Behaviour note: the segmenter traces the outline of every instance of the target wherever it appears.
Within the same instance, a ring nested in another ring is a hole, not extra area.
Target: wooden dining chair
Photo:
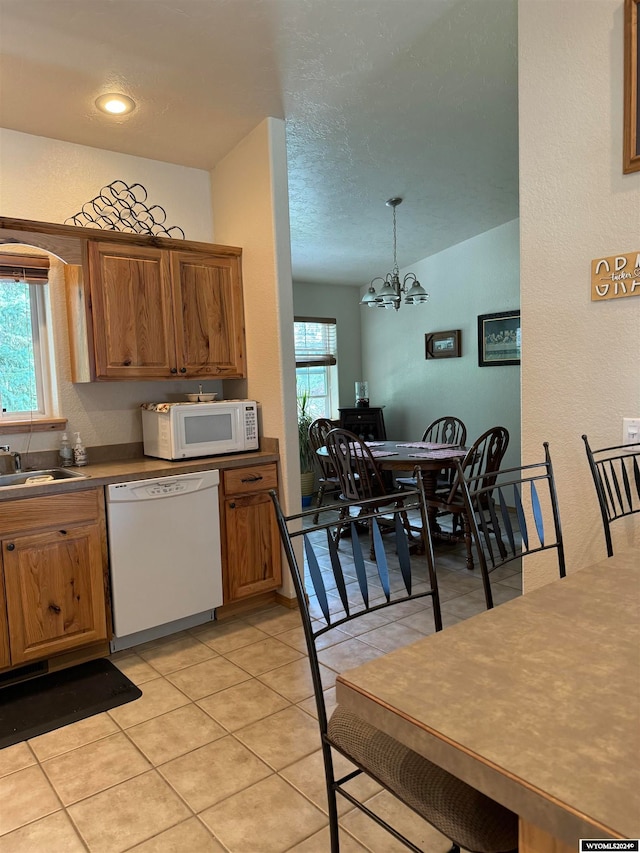
[[[489,575],[497,569],[525,555],[547,550],[555,550],[560,578],[565,577],[566,569],[560,519],[554,478],[548,443],[544,442],[544,461],[514,468],[496,470],[490,478],[484,473],[471,474],[457,461],[457,482],[462,484],[461,492],[482,577],[487,609],[493,608],[493,599]]]
[[[459,447],[464,447],[466,443],[467,430],[465,424],[458,418],[454,416],[444,416],[435,420],[427,427],[422,436],[421,441],[426,442],[447,444]],[[438,486],[451,485],[455,469],[450,468],[442,471],[438,480]],[[416,477],[396,477],[396,483],[400,486],[410,488],[416,488]]]
[[[338,543],[344,531],[348,529],[351,506],[365,500],[373,500],[380,508],[392,506],[402,507],[404,495],[402,490],[388,489],[387,481],[377,465],[372,452],[368,445],[354,433],[340,428],[329,430],[325,437],[325,446],[340,483],[340,493],[339,498],[341,502],[340,518],[336,526],[336,539]],[[411,531],[408,516],[404,512],[403,517],[407,531]],[[373,539],[371,539],[371,557],[374,553]]]
[[[318,484],[318,490],[316,500],[316,507],[321,508],[325,495],[340,492],[340,482],[331,459],[325,455],[318,455],[317,451],[324,446],[327,433],[334,427],[331,420],[327,418],[317,418],[310,425],[308,431],[309,441],[314,453],[314,463],[316,467],[316,477]],[[317,523],[318,515],[316,514],[313,523]]]
[[[481,477],[484,485],[489,486],[495,482],[495,473],[499,468],[509,443],[509,434],[507,429],[501,426],[495,426],[485,432],[476,439],[463,458],[460,464],[467,477]],[[470,571],[474,568],[471,527],[458,476],[456,476],[451,484],[447,484],[437,492],[435,498],[429,499],[429,506],[432,511],[431,516],[452,515],[452,538],[458,538],[458,530],[466,545],[467,557],[466,565]]]
[[[433,421],[426,429],[422,437],[422,441],[448,444],[458,446],[464,446],[466,442],[466,438],[467,432],[465,424],[458,418],[454,416],[444,416]]]
[[[375,552],[375,566],[365,559],[357,523],[352,519],[350,543],[339,548],[334,534],[335,516],[328,507],[320,507],[320,523],[310,523],[315,509],[285,517],[275,491],[270,492],[286,559],[290,569],[300,610],[314,692],[324,766],[332,853],[340,853],[338,794],[390,833],[399,842],[416,853],[421,849],[375,811],[375,802],[357,796],[360,789],[349,784],[359,777],[370,777],[453,842],[452,850],[463,849],[480,853],[504,853],[518,848],[518,820],[516,815],[340,705],[328,716],[322,677],[323,651],[341,630],[352,631],[344,626],[359,620],[363,631],[370,614],[413,603],[424,620],[424,633],[443,629],[431,538],[426,536],[426,556],[413,555],[402,517],[403,509],[419,516],[426,531],[426,501],[420,484],[418,489],[404,493],[404,507],[384,511],[386,526],[391,519],[392,533],[382,538],[382,508],[377,499],[359,500],[354,506],[361,520],[371,522]],[[347,763],[347,768],[339,772],[336,762]],[[302,548],[293,547],[301,538]]]
[[[607,552],[608,557],[613,556],[613,547],[611,531],[611,523],[640,511],[640,443],[611,446],[597,450],[591,449],[587,436],[583,434],[582,438],[584,442],[588,461],[594,483],[602,518]]]

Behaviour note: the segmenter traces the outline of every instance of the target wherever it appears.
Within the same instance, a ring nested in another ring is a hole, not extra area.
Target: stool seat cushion
[[[402,801],[457,845],[472,853],[492,853],[518,850],[518,817],[512,812],[349,711],[338,705],[328,723],[328,738],[331,744],[391,791]]]

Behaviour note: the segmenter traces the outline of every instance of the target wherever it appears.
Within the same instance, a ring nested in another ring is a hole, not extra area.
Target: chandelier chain
[[[394,263],[393,270],[394,274],[398,275],[399,271],[397,260],[397,240],[396,217],[396,206],[393,206],[393,243]]]

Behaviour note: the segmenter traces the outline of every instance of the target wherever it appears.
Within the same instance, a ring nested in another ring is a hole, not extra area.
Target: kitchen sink
[[[30,485],[40,485],[68,479],[86,479],[87,475],[64,468],[50,468],[10,474],[0,475],[0,488]]]

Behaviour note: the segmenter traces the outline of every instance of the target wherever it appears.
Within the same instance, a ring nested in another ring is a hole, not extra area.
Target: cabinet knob
[[[186,373],[187,371],[186,367],[181,367],[180,369],[180,373]]]
[[[173,374],[177,374],[177,368],[173,367],[170,370],[171,373]]]
[[[236,505],[235,502],[231,502],[230,501],[229,506],[231,509],[235,509]]]
[[[7,546],[7,550],[9,551],[13,551],[15,548],[15,544],[11,543],[10,542]]]

